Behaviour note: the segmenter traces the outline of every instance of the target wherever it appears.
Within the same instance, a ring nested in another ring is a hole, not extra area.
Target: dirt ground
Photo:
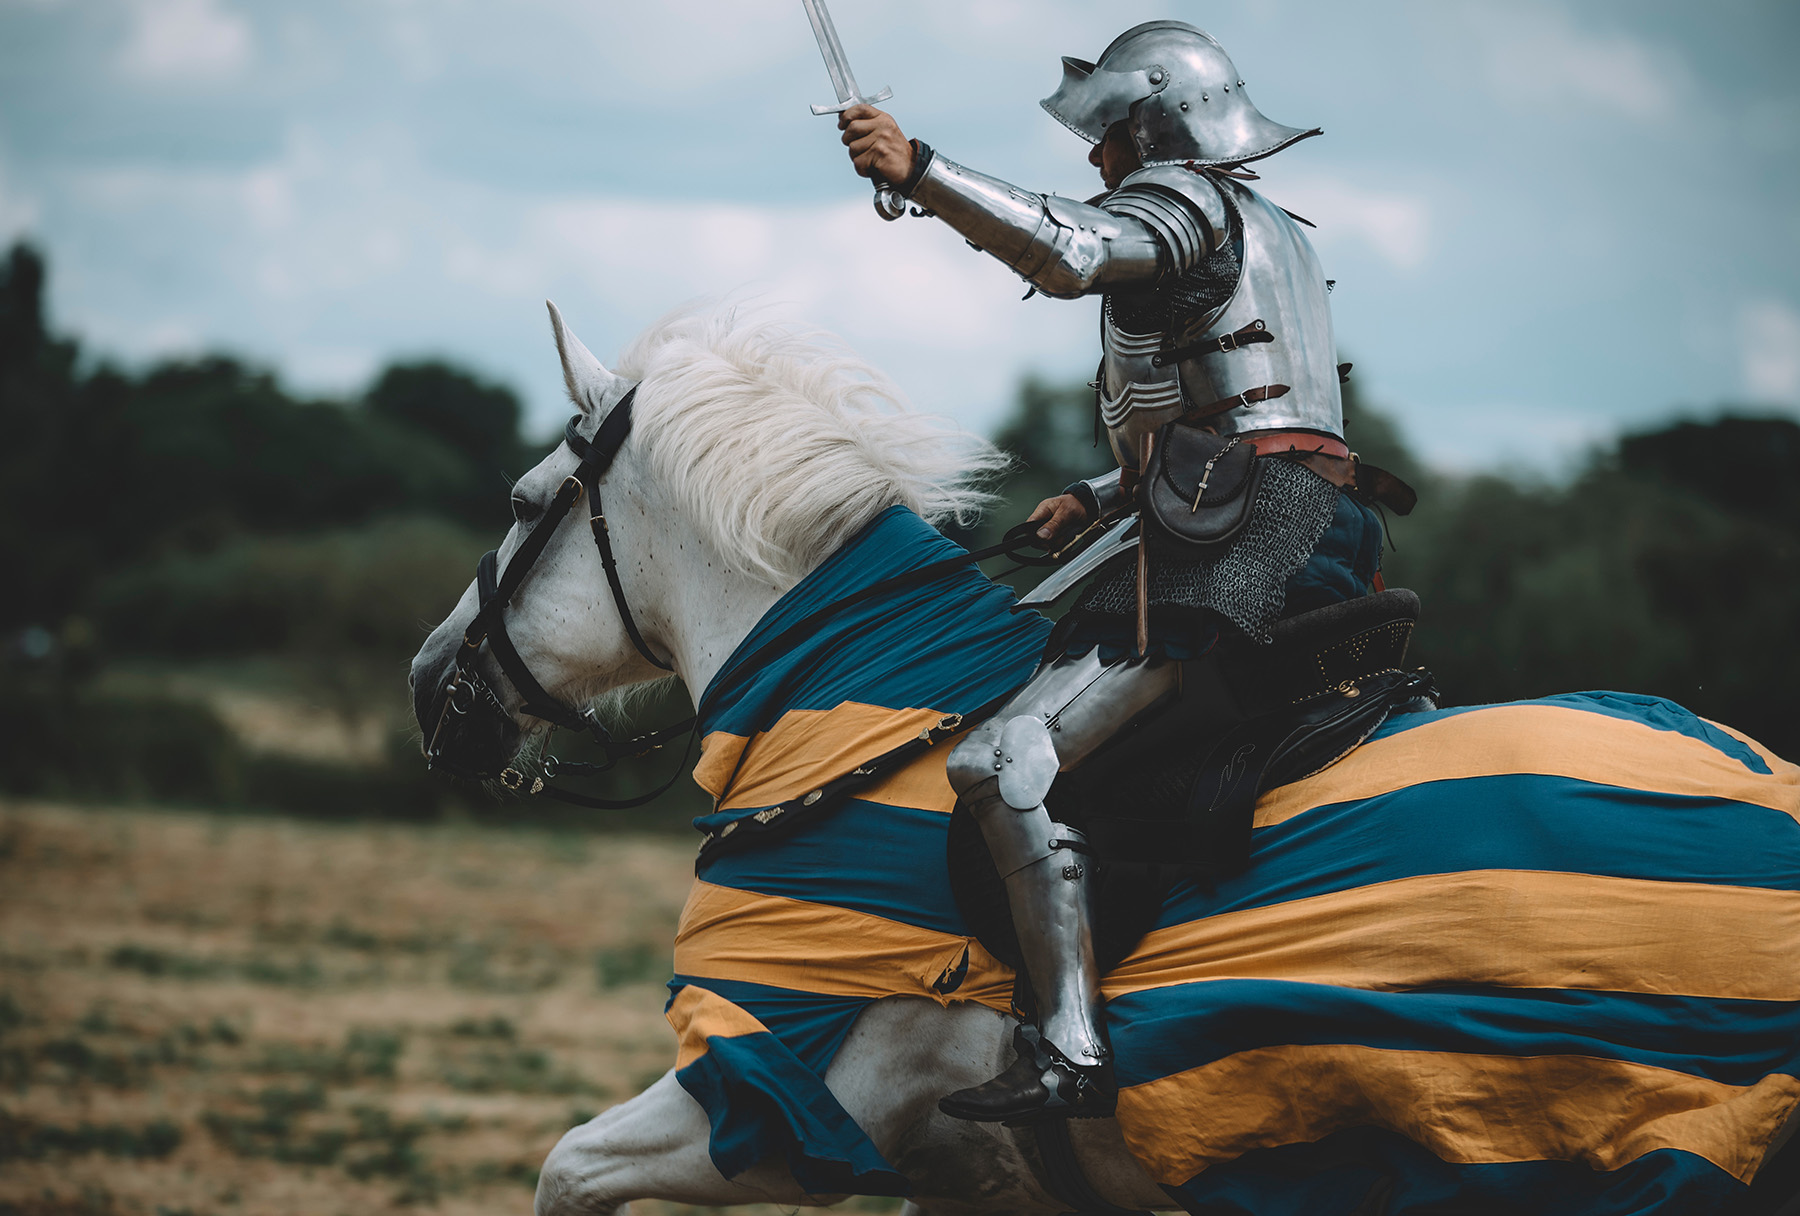
[[[636,1093],[673,1063],[674,1039],[661,1013],[675,922],[692,873],[686,840],[447,826],[327,825],[268,818],[0,801],[0,1216],[120,1213],[147,1216],[347,1216],[402,1207],[447,1214],[528,1212],[538,1165],[563,1130]],[[845,1210],[892,1212],[894,1201],[851,1200]],[[660,1216],[695,1210],[649,1201],[633,1210]]]

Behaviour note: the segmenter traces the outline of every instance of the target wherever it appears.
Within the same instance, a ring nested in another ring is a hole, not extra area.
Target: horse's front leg
[[[610,1216],[632,1199],[655,1198],[711,1207],[767,1201],[792,1206],[810,1202],[781,1165],[766,1162],[729,1181],[715,1169],[708,1151],[710,1125],[703,1109],[680,1085],[671,1070],[642,1094],[567,1132],[549,1154],[540,1173],[535,1202],[536,1216]]]

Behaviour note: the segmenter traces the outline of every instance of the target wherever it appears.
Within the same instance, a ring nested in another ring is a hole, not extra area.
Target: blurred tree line
[[[1424,607],[1410,658],[1435,672],[1446,705],[1480,704],[1585,689],[1614,689],[1662,695],[1754,737],[1784,756],[1800,758],[1800,715],[1786,694],[1800,679],[1800,425],[1785,417],[1733,415],[1630,434],[1591,456],[1572,479],[1560,484],[1528,471],[1459,478],[1436,474],[1421,465],[1389,418],[1360,399],[1353,380],[1345,386],[1346,438],[1363,459],[1401,475],[1420,491],[1420,504],[1409,518],[1390,518],[1385,582],[1417,591]],[[1013,417],[995,438],[1020,458],[1021,468],[1005,488],[1007,503],[975,539],[985,541],[1072,480],[1098,475],[1113,463],[1103,443],[1094,442],[1092,393],[1086,386],[1026,381]]]
[[[43,258],[17,245],[0,264],[0,547],[10,594],[0,598],[0,791],[58,796],[147,798],[329,814],[571,816],[573,822],[679,826],[698,803],[694,790],[628,819],[462,792],[424,770],[405,700],[405,664],[509,523],[507,484],[545,451],[520,435],[521,405],[509,390],[437,361],[391,365],[353,401],[300,399],[268,373],[223,356],[167,362],[135,374],[89,360],[45,323]],[[1466,704],[1602,686],[1665,695],[1800,757],[1800,720],[1781,696],[1800,669],[1800,428],[1785,418],[1731,417],[1628,435],[1563,483],[1527,474],[1444,477],[1421,466],[1388,418],[1360,400],[1351,384],[1346,401],[1350,446],[1420,488],[1419,510],[1391,523],[1387,581],[1419,591],[1425,607],[1413,657],[1436,672],[1448,703]],[[1039,500],[1110,466],[1086,387],[1027,380],[997,440],[1021,460],[999,508],[969,542],[990,540]],[[184,673],[224,668],[353,717],[386,714],[383,754],[342,764],[247,747],[205,698],[181,689]],[[654,776],[632,767],[596,793],[635,794]]]
[[[396,729],[388,763],[344,768],[246,752],[202,700],[158,695],[151,679],[125,691],[108,675],[122,663],[216,664],[273,656],[279,689],[355,716],[375,710],[403,722],[405,662],[467,584],[476,557],[509,526],[508,483],[543,454],[520,435],[521,404],[510,390],[433,360],[391,365],[354,401],[307,400],[288,393],[271,374],[223,356],[164,362],[138,375],[83,360],[75,342],[52,333],[45,320],[45,260],[29,246],[15,245],[0,264],[0,554],[9,576],[0,614],[9,696],[0,699],[0,788],[23,793],[255,803],[311,812],[378,801],[389,814],[437,815],[454,796],[442,782],[425,780],[415,742]]]

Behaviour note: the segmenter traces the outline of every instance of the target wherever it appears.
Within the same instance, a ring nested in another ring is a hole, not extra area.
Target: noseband
[[[671,672],[673,666],[651,650],[641,634],[623,591],[597,484],[631,432],[635,384],[606,416],[591,442],[578,433],[581,414],[569,418],[562,440],[581,460],[576,470],[563,481],[550,505],[500,573],[497,549],[483,555],[477,566],[478,611],[466,629],[454,660],[455,671],[426,756],[433,765],[441,757],[445,727],[453,718],[481,710],[512,721],[499,697],[480,675],[476,665],[485,644],[523,699],[518,710],[569,730],[588,733],[607,753],[604,765],[562,763],[563,771],[601,772],[611,768],[620,758],[644,755],[694,727],[695,719],[625,740],[614,740],[591,710],[581,711],[551,695],[531,673],[507,633],[503,612],[564,518],[585,493],[590,503],[590,527],[620,620],[635,649],[652,665]],[[547,786],[539,777],[530,790],[585,805],[616,809],[643,805],[663,791],[628,800],[596,799]],[[526,779],[518,769],[507,768],[498,777],[507,788],[519,789]],[[554,776],[559,769],[552,756],[545,761],[546,776]]]

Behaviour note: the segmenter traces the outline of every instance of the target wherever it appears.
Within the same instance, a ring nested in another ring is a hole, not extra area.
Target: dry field
[[[691,848],[681,839],[390,825],[323,825],[274,819],[0,801],[0,1216],[120,1213],[147,1216],[344,1216],[400,1208],[456,1214],[528,1212],[537,1165],[565,1128],[635,1093],[672,1063],[674,1040],[661,1014],[674,924],[691,875]],[[891,1200],[845,1203],[858,1211],[892,1211]],[[687,1209],[651,1202],[635,1207],[659,1216]]]

